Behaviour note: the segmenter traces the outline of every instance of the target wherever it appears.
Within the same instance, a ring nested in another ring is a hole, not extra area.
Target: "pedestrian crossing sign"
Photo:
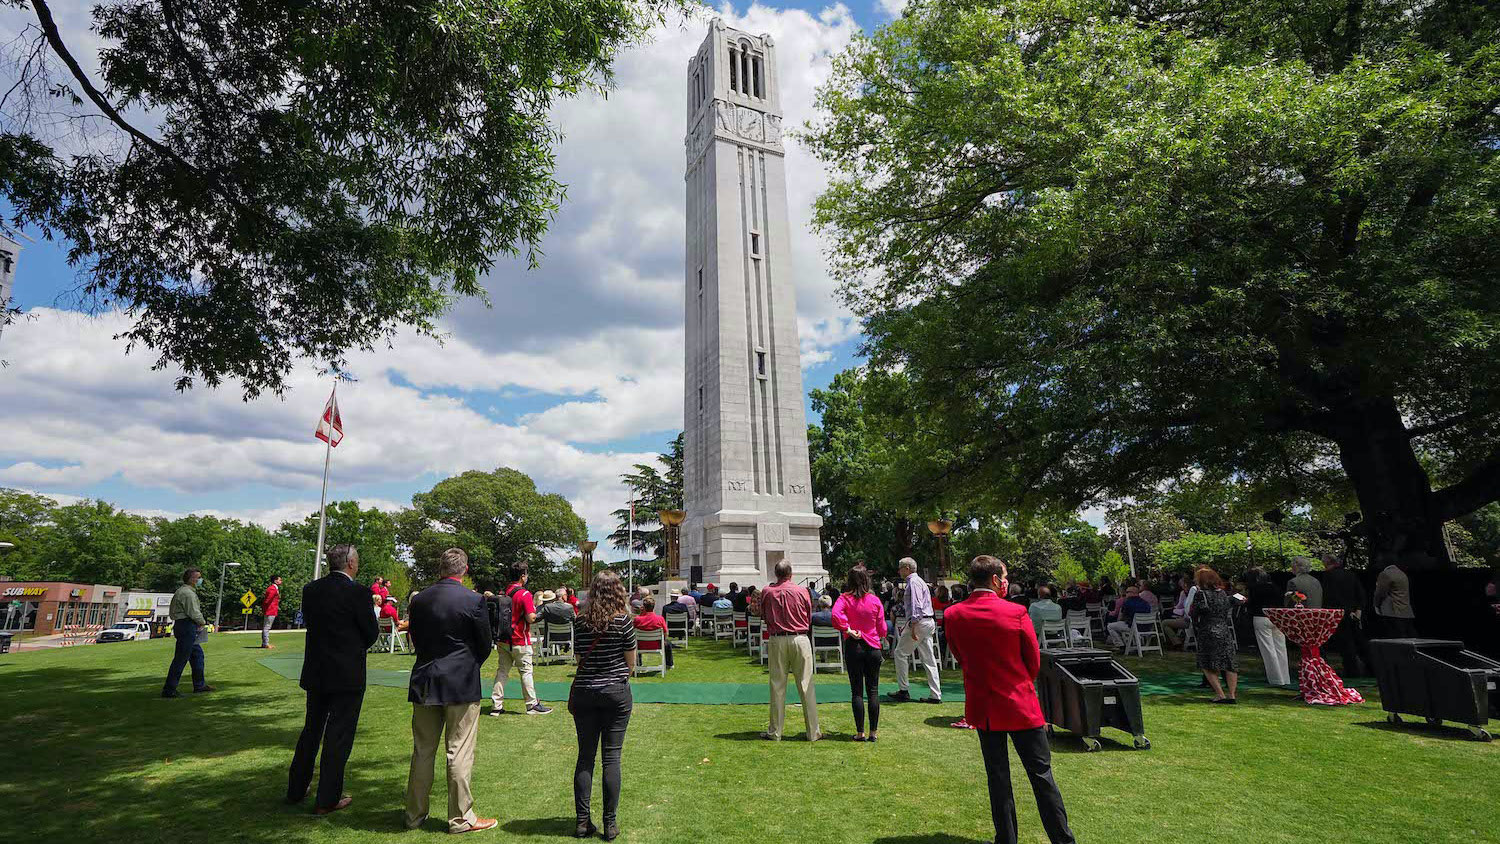
[[[241,596],[240,601],[246,609],[246,614],[255,602],[255,596],[253,591],[248,590]]]

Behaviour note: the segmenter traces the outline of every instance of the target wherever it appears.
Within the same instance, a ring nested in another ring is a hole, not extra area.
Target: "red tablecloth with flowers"
[[[1321,656],[1320,648],[1333,635],[1342,619],[1343,609],[1289,608],[1265,608],[1265,615],[1287,638],[1301,648],[1299,682],[1302,695],[1307,703],[1325,705],[1344,705],[1364,702],[1358,691],[1345,687],[1341,679]]]

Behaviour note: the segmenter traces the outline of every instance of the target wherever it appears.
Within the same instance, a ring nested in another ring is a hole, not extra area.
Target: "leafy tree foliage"
[[[396,516],[396,539],[413,558],[413,577],[419,587],[435,581],[440,554],[449,547],[458,547],[468,553],[472,580],[480,590],[496,590],[504,584],[506,567],[513,561],[526,561],[530,567],[534,585],[555,582],[566,565],[563,554],[588,537],[585,523],[561,494],[539,492],[533,479],[518,470],[502,467],[491,472],[471,471],[438,482],[430,491],[413,495],[412,507]]]
[[[279,392],[296,356],[339,367],[347,350],[384,342],[403,324],[428,332],[451,297],[481,294],[479,279],[497,253],[526,252],[535,264],[536,247],[564,192],[553,176],[557,130],[548,113],[556,101],[607,86],[614,55],[683,3],[678,0],[522,0],[518,2],[249,2],[245,0],[179,0],[157,3],[105,0],[93,4],[93,32],[69,42],[45,0],[2,0],[34,12],[33,45],[18,48],[0,118],[0,193],[14,210],[9,225],[70,243],[70,260],[84,269],[84,293],[102,305],[125,307],[136,319],[125,336],[186,373],[178,386],[237,378],[248,398],[267,388]],[[88,78],[78,52],[98,43],[99,80]],[[59,102],[69,104],[61,123],[83,125],[82,133],[57,130]]]
[[[1156,562],[1163,572],[1188,573],[1201,566],[1209,566],[1223,577],[1239,577],[1250,567],[1259,566],[1271,571],[1288,570],[1293,557],[1309,555],[1309,550],[1296,536],[1278,535],[1268,531],[1255,531],[1247,534],[1211,534],[1189,533],[1177,539],[1161,543],[1155,547]],[[1314,556],[1315,568],[1321,568],[1321,562]]]
[[[657,455],[658,466],[649,464],[634,464],[634,471],[621,476],[636,502],[634,538],[634,554],[664,560],[668,555],[665,530],[659,523],[657,513],[661,510],[680,510],[684,507],[683,466],[684,435],[680,432],[669,445],[669,450]],[[628,506],[613,511],[618,527],[607,538],[616,549],[627,550],[630,544],[630,510]]]
[[[899,461],[913,491],[995,499],[994,511],[1129,497],[1193,470],[1248,478],[1294,500],[1340,476],[1357,498],[1372,555],[1420,565],[1448,560],[1440,526],[1500,498],[1500,301],[1492,293],[1500,261],[1500,168],[1495,165],[1500,132],[1500,7],[1485,2],[1395,3],[1175,0],[1125,4],[1105,0],[917,1],[896,21],[848,49],[818,99],[827,117],[807,133],[807,143],[836,173],[817,210],[870,336],[871,365],[908,381],[907,407],[924,407],[922,425]],[[1436,490],[1419,450],[1440,461],[1446,485]]]
[[[370,583],[375,577],[389,577],[395,575],[404,566],[396,560],[396,529],[393,515],[375,508],[361,508],[356,501],[329,502],[326,509],[325,548],[340,544],[352,544],[358,549],[360,560],[359,580]],[[313,512],[301,521],[282,523],[279,533],[315,549],[318,535],[319,513]]]

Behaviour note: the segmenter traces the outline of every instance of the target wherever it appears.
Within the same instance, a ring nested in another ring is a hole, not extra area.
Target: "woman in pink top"
[[[832,609],[833,624],[843,635],[843,650],[851,688],[851,700],[856,730],[855,741],[866,741],[864,726],[867,706],[869,719],[868,741],[877,741],[879,710],[879,675],[882,662],[881,644],[887,633],[884,607],[878,597],[872,593],[870,574],[861,564],[850,571],[846,591],[839,596]]]

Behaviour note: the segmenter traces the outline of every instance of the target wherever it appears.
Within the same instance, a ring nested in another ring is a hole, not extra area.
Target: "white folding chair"
[[[572,625],[550,622],[545,622],[545,644],[548,657],[561,657],[563,662],[573,659],[573,639],[574,631]]]
[[[714,609],[714,636],[716,641],[726,639],[733,642],[734,636],[734,619],[732,609]]]
[[[1040,630],[1041,650],[1048,650],[1069,647],[1069,636],[1068,629],[1064,621],[1047,619],[1042,621]]]
[[[731,616],[733,624],[732,633],[732,646],[737,647],[743,643],[748,649],[749,641],[748,612],[734,611]]]
[[[759,634],[758,657],[759,663],[763,665],[768,664],[769,648],[769,636],[767,628],[762,626]]]
[[[689,614],[685,613],[669,613],[664,616],[666,622],[667,636],[674,644],[686,649],[688,645],[690,626]]]
[[[841,673],[845,672],[842,653],[841,640],[841,635],[835,628],[819,627],[814,626],[811,630],[811,636],[813,656],[813,665],[815,673],[820,668],[835,668]]]
[[[394,653],[395,641],[395,625],[388,617],[379,617],[378,622],[378,637],[368,652],[375,653],[383,652],[388,653]]]
[[[1093,626],[1090,618],[1085,612],[1071,611],[1066,614],[1065,621],[1069,641],[1072,646],[1083,647],[1092,647],[1094,643]]]
[[[657,673],[663,676],[667,673],[666,660],[666,640],[663,630],[657,629],[648,631],[637,631],[637,664],[633,669],[633,674]],[[657,658],[654,664],[648,664],[647,656],[653,656]],[[641,648],[641,644],[651,644],[655,644],[654,648]]]
[[[1104,638],[1107,634],[1105,609],[1102,602],[1085,603],[1085,612],[1090,621],[1090,623],[1097,632],[1100,638]]]
[[[749,655],[754,658],[760,646],[762,629],[764,624],[763,620],[759,617],[752,614],[747,618],[748,630],[748,643]]]
[[[1136,614],[1130,623],[1129,638],[1125,641],[1127,654],[1132,641],[1135,645],[1137,656],[1143,656],[1147,650],[1152,650],[1158,653],[1164,653],[1162,646],[1162,636],[1158,618],[1155,612]]]
[[[1189,618],[1185,624],[1183,630],[1183,651],[1197,651],[1197,639],[1192,622]]]

